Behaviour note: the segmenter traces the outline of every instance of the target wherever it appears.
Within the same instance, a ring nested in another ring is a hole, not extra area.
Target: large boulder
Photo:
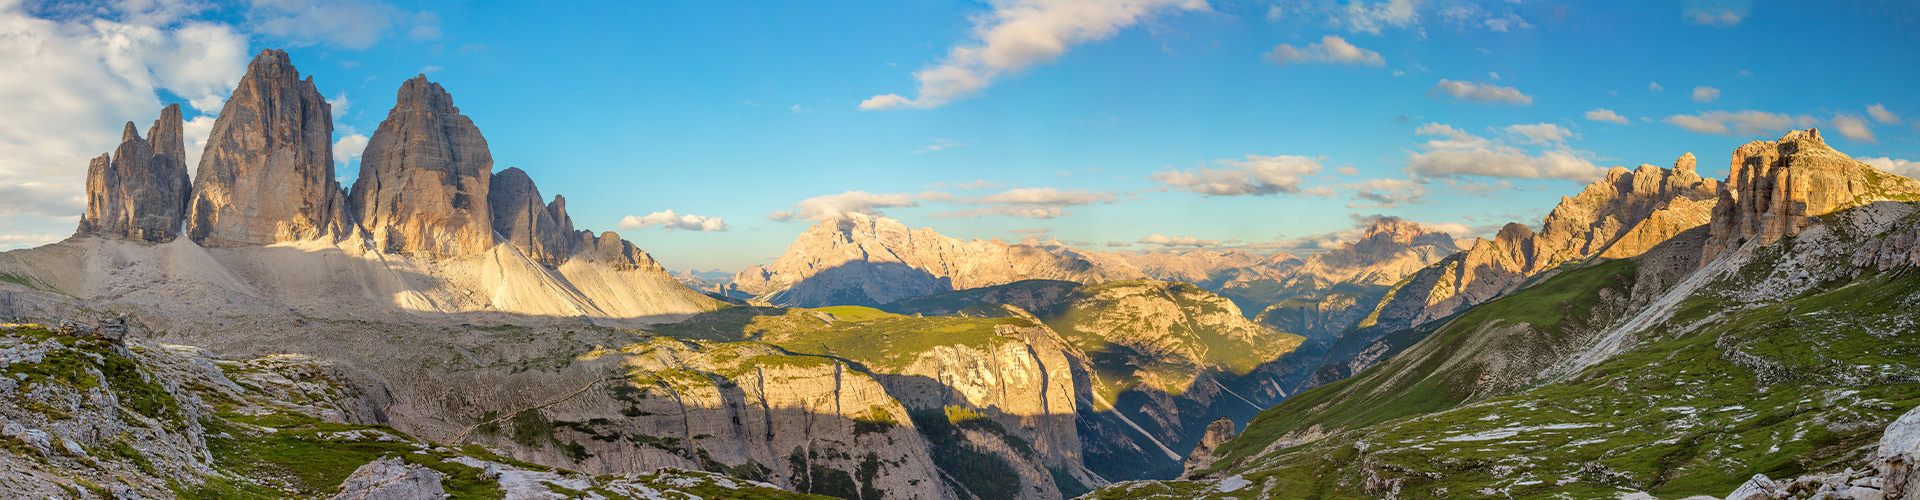
[[[353,214],[380,251],[441,257],[465,255],[487,251],[495,242],[488,193],[493,162],[485,140],[478,128],[454,106],[451,96],[441,86],[420,75],[404,83],[398,92],[395,105],[370,139],[361,159],[361,170],[348,201]]]
[[[442,485],[443,476],[438,472],[423,466],[409,464],[397,457],[388,457],[371,462],[356,469],[342,484],[339,492],[331,500],[439,500],[448,496]]]
[[[348,235],[352,224],[346,215],[344,195],[335,177],[332,153],[332,121],[330,107],[309,78],[302,80],[284,50],[264,50],[254,59],[215,122],[194,181],[187,228],[190,238],[204,246],[242,246],[317,239],[336,239]]]
[[[75,234],[158,242],[172,241],[177,235],[186,212],[190,189],[185,160],[181,113],[178,103],[165,107],[143,140],[132,122],[126,124],[121,143],[111,155],[104,154],[90,162],[87,181],[88,207]]]

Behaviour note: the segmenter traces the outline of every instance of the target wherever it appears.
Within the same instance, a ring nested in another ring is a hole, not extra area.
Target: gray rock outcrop
[[[1236,424],[1231,418],[1222,417],[1215,420],[1208,425],[1200,441],[1186,459],[1184,466],[1184,475],[1209,467],[1215,459],[1214,451],[1221,445],[1237,436]]]
[[[203,246],[244,246],[317,239],[336,239],[348,234],[352,223],[346,215],[344,194],[335,178],[332,154],[332,120],[330,106],[316,89],[311,77],[302,80],[284,50],[264,50],[254,59],[215,122],[196,175],[188,215],[188,235]]]
[[[493,230],[532,259],[550,268],[557,267],[572,254],[575,237],[572,221],[566,212],[564,198],[556,195],[551,203],[545,203],[532,179],[520,168],[507,168],[491,176],[488,194],[488,202],[493,218]]]
[[[126,124],[121,143],[111,155],[105,154],[92,160],[89,166],[87,184],[88,207],[75,234],[167,243],[177,237],[191,189],[186,168],[180,108],[177,103],[166,107],[150,129],[146,139],[141,139],[132,121]]]
[[[442,257],[479,253],[491,248],[495,240],[488,193],[493,162],[485,140],[478,128],[454,106],[450,93],[421,75],[407,81],[398,91],[395,105],[370,139],[361,161],[361,170],[347,203],[361,226],[367,230],[376,247],[384,252]]]
[[[397,457],[387,457],[369,463],[358,468],[342,483],[339,492],[331,500],[434,500],[448,497],[442,485],[443,476],[438,472],[423,466],[409,464]]]

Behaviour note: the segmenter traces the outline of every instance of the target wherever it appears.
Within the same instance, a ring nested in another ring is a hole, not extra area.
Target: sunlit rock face
[[[1769,245],[1808,226],[1810,218],[1873,202],[1890,200],[1909,201],[1920,199],[1920,181],[1883,172],[1827,146],[1816,128],[1802,131],[1791,131],[1776,141],[1753,141],[1734,150],[1731,161],[1731,175],[1714,211],[1709,239],[1703,251],[1708,260],[1751,241]]]
[[[340,238],[349,234],[352,223],[346,213],[345,196],[335,178],[331,149],[333,121],[329,104],[316,89],[310,76],[303,81],[283,50],[265,50],[256,56],[216,120],[195,177],[188,217],[188,234],[196,243],[211,247],[262,245],[293,241]]]
[[[452,97],[438,84],[419,76],[407,81],[398,91],[395,105],[369,141],[361,160],[361,170],[348,201],[352,212],[380,251],[441,257],[467,255],[485,251],[494,244],[494,226],[488,197],[493,163],[487,144],[479,129],[453,105]]]

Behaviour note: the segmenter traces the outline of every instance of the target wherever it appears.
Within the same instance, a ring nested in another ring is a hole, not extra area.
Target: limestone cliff
[[[395,106],[373,134],[361,159],[361,171],[348,200],[349,208],[379,250],[390,253],[414,253],[439,257],[475,254],[493,247],[494,239],[489,193],[493,162],[484,137],[469,118],[461,114],[444,88],[420,75],[405,82],[398,91]]]
[[[87,187],[88,208],[81,220],[76,234],[164,243],[173,240],[180,230],[190,193],[182,131],[182,120],[178,103],[166,107],[150,129],[146,139],[142,139],[131,121],[126,125],[121,143],[111,155],[104,154],[92,160],[88,170]]]
[[[1697,175],[1692,154],[1681,156],[1670,170],[1646,164],[1632,170],[1621,167],[1610,169],[1606,177],[1587,186],[1579,195],[1564,198],[1543,221],[1542,229],[1537,233],[1522,224],[1509,224],[1492,240],[1475,240],[1464,250],[1411,275],[1378,304],[1370,317],[1359,325],[1383,333],[1432,321],[1510,292],[1533,277],[1570,262],[1596,257],[1621,258],[1636,256],[1686,230],[1706,223],[1721,183]]]
[[[346,213],[345,196],[335,178],[332,152],[332,119],[330,106],[316,89],[311,77],[302,80],[284,50],[264,50],[252,61],[213,126],[194,181],[188,215],[188,236],[204,247],[222,247],[260,245],[303,240],[333,240],[349,235],[353,224]]]
[[[1730,178],[1714,210],[1709,240],[1704,250],[1706,261],[1751,241],[1769,245],[1808,226],[1809,218],[1882,200],[1920,201],[1920,181],[1885,173],[1835,150],[1825,143],[1816,128],[1803,131],[1792,131],[1775,141],[1755,141],[1739,147],[1732,155]]]

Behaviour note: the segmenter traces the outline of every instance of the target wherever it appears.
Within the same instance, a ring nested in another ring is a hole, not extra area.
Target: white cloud
[[[631,230],[651,226],[660,226],[662,230],[670,232],[677,229],[690,231],[711,232],[727,231],[732,228],[721,218],[702,216],[690,214],[679,214],[672,210],[656,211],[645,216],[626,215],[618,224],[621,229]]]
[[[978,93],[997,78],[1039,64],[1051,63],[1073,46],[1106,39],[1146,18],[1170,11],[1205,10],[1209,8],[1205,0],[1124,0],[1100,2],[1073,2],[1049,0],[1005,0],[995,3],[992,11],[975,17],[971,43],[951,48],[941,63],[913,74],[919,85],[917,97],[910,99],[894,94],[876,95],[861,102],[859,108],[865,110],[886,110],[906,107],[933,108]]]
[[[1596,108],[1585,113],[1585,118],[1592,121],[1619,124],[1624,125],[1628,124],[1628,119],[1612,110],[1604,108]]]
[[[1920,161],[1915,161],[1885,157],[1862,157],[1856,159],[1884,171],[1912,178],[1920,178]]]
[[[1732,9],[1691,9],[1683,13],[1684,18],[1692,24],[1725,27],[1737,26],[1747,14],[1743,11],[1739,11]]]
[[[1221,196],[1252,195],[1263,195],[1300,192],[1306,177],[1310,177],[1322,170],[1321,161],[1324,157],[1246,155],[1244,159],[1222,159],[1215,162],[1228,168],[1199,168],[1188,170],[1165,170],[1149,175],[1149,179],[1176,188],[1201,194]]]
[[[1434,93],[1443,93],[1451,96],[1455,99],[1461,101],[1487,103],[1501,103],[1517,105],[1532,105],[1532,99],[1515,88],[1465,81],[1443,79],[1430,91]]]
[[[1883,104],[1874,104],[1867,107],[1867,113],[1874,121],[1884,124],[1898,124],[1902,122],[1901,117],[1890,111]]]
[[[975,208],[930,214],[931,217],[955,218],[966,218],[982,216],[1008,216],[1041,219],[1054,218],[1070,214],[1063,207],[1077,206],[1110,202],[1117,198],[1115,194],[1103,191],[1065,190],[1048,187],[1035,188],[1016,188],[985,196],[975,197],[958,197],[938,192],[923,193],[919,199],[929,201],[945,201],[967,205],[987,205]]]
[[[1428,141],[1422,145],[1423,151],[1409,153],[1407,171],[1426,177],[1474,176],[1516,178],[1559,178],[1584,182],[1596,180],[1605,172],[1587,159],[1592,153],[1567,148],[1564,144],[1557,144],[1535,155],[1512,146],[1470,134],[1445,124],[1427,123],[1415,130],[1417,134],[1442,137]]]
[[[1349,205],[1354,208],[1384,208],[1423,202],[1425,196],[1431,191],[1422,183],[1409,179],[1370,179],[1356,183],[1340,186],[1346,193],[1356,199],[1366,202]]]
[[[1692,101],[1699,103],[1709,103],[1719,98],[1720,94],[1720,89],[1707,86],[1698,86],[1693,89],[1692,94]]]
[[[88,160],[117,147],[125,122],[134,122],[143,135],[163,106],[162,93],[180,97],[188,104],[186,131],[190,171],[196,163],[207,132],[194,124],[212,122],[205,114],[217,113],[245,69],[248,53],[246,36],[229,27],[181,18],[199,11],[197,7],[172,3],[137,3],[109,4],[61,13],[52,19],[36,17],[18,2],[0,1],[0,80],[0,152],[0,214],[15,214],[0,233],[19,234],[70,231],[73,218],[85,210],[83,193]]]
[[[1178,236],[1171,237],[1156,233],[1146,237],[1137,240],[1138,243],[1161,246],[1175,246],[1206,247],[1219,246],[1223,243],[1218,240],[1204,239],[1200,239],[1192,237]]]
[[[777,211],[766,215],[768,219],[783,222],[798,220],[824,221],[854,213],[873,215],[884,215],[876,209],[883,208],[910,207],[919,206],[912,195],[904,193],[876,194],[863,191],[848,191],[840,194],[819,196],[807,199],[794,204],[795,210]]]
[[[1719,111],[1704,112],[1693,115],[1676,115],[1668,117],[1664,121],[1692,132],[1725,135],[1755,135],[1779,133],[1797,126],[1803,127],[1815,125],[1818,120],[1806,115],[1793,116],[1786,114],[1748,110],[1739,112]]]
[[[1355,0],[1335,9],[1330,20],[1335,25],[1357,33],[1379,34],[1383,28],[1390,27],[1402,28],[1416,25],[1419,21],[1418,2],[1414,0],[1389,0],[1371,3]]]
[[[1833,117],[1831,123],[1834,130],[1844,137],[1853,141],[1869,143],[1878,143],[1866,120],[1856,115],[1846,114],[1841,114]]]
[[[332,147],[332,151],[337,167],[337,172],[346,173],[351,166],[358,162],[367,146],[369,138],[363,134],[354,133],[343,135],[336,140]]]
[[[1450,24],[1455,26],[1484,28],[1490,31],[1499,32],[1507,32],[1518,29],[1528,29],[1534,27],[1518,15],[1511,11],[1494,12],[1479,5],[1470,3],[1452,5],[1440,11],[1441,17]]]
[[[246,16],[251,31],[279,38],[284,42],[297,46],[323,43],[349,49],[364,49],[372,46],[398,25],[407,25],[409,37],[415,40],[432,40],[440,37],[440,19],[431,12],[410,13],[378,1],[366,0],[251,0]]]
[[[940,151],[964,146],[966,144],[956,140],[944,138],[934,138],[931,143],[914,152],[917,154],[921,154]]]
[[[1265,55],[1264,59],[1274,64],[1285,65],[1291,62],[1321,62],[1352,65],[1356,64],[1378,66],[1384,65],[1384,58],[1377,52],[1354,46],[1341,37],[1332,35],[1323,36],[1321,43],[1310,44],[1300,49],[1288,44],[1279,45]]]
[[[1649,91],[1653,91],[1655,92],[1664,90],[1664,87],[1656,82],[1649,82],[1648,87]]]
[[[1515,139],[1527,144],[1546,145],[1563,143],[1575,135],[1569,130],[1556,124],[1546,123],[1539,123],[1535,124],[1518,124],[1505,127],[1501,129]]]

